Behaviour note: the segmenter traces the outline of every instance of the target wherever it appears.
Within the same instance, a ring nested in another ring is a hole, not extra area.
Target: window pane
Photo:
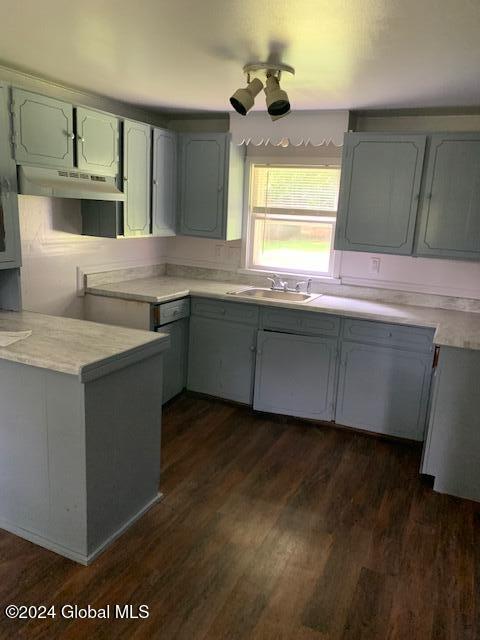
[[[299,271],[329,273],[333,232],[333,224],[324,222],[290,221],[255,218],[253,225],[253,265],[257,267],[267,267],[285,271]]]
[[[284,166],[269,166],[255,165],[253,170],[252,197],[252,207],[270,210],[281,209],[287,209],[307,211],[319,211],[336,212],[337,208],[340,173],[340,169],[336,167],[328,167],[300,166],[296,167]]]

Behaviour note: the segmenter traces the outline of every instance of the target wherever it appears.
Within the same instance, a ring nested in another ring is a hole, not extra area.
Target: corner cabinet
[[[407,135],[350,133],[345,135],[335,242],[335,249],[340,250],[385,253],[407,255],[412,254],[426,140],[426,135]]]
[[[8,269],[20,266],[21,260],[18,205],[17,198],[17,189],[16,166],[10,152],[8,105],[7,88],[0,84],[0,269]]]
[[[334,397],[337,354],[337,339],[263,331],[258,331],[254,399],[253,407],[257,410],[320,420],[332,421],[334,417]]]
[[[252,404],[255,352],[258,321],[258,308],[250,305],[217,301],[208,299],[194,298],[191,304],[187,389],[194,391],[247,404]]]
[[[153,168],[152,191],[152,235],[157,236],[172,236],[176,234],[177,173],[177,137],[174,132],[163,129],[155,128],[153,132]]]
[[[123,133],[124,149],[124,175],[123,180],[125,197],[124,208],[124,235],[129,237],[150,235],[150,207],[151,163],[151,129],[149,125],[127,120],[125,120]]]
[[[65,102],[20,89],[13,88],[12,93],[13,139],[15,160],[19,163],[38,164],[47,166],[63,168],[74,168],[74,144],[75,136],[73,126],[73,106]]]
[[[480,133],[451,133],[431,136],[430,146],[427,161],[424,194],[419,221],[416,255],[444,258],[471,259],[480,260]]]
[[[244,163],[244,148],[233,144],[229,133],[181,133],[179,139],[179,234],[226,240],[240,239],[242,232]]]

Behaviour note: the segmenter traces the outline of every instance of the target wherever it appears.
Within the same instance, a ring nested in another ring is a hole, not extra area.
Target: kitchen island
[[[30,336],[7,347],[0,347],[0,527],[83,564],[87,564],[159,499],[159,491],[163,353],[169,346],[168,335],[104,325],[85,321],[26,312],[0,312],[0,331],[33,331]]]

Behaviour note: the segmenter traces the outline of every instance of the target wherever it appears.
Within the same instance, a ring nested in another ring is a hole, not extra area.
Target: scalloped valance
[[[332,143],[337,146],[342,146],[344,134],[348,129],[349,112],[345,110],[319,111],[298,111],[273,122],[266,111],[258,111],[242,116],[234,112],[230,113],[230,130],[233,142],[238,145],[247,144],[252,144],[256,146],[271,144],[275,146],[286,146],[290,144],[294,146],[300,146],[310,144],[316,146]]]

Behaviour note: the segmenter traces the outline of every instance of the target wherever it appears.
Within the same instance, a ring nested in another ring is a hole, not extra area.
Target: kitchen
[[[136,9],[125,4],[118,15],[107,2],[94,19],[52,0],[24,12],[11,2],[0,52],[0,332],[0,462],[1,634],[41,637],[101,637],[476,638],[478,634],[478,521],[480,496],[479,377],[480,371],[480,97],[473,76],[480,52],[476,39],[477,12],[468,3],[446,3],[444,20],[428,22],[428,37],[409,48],[409,12],[425,21],[427,7],[369,6],[364,16],[357,7],[314,7],[310,2],[210,5],[218,14],[211,25],[203,9],[182,3],[145,4],[131,33],[132,61],[121,71],[113,52]],[[354,79],[342,67],[343,40],[320,44],[307,25],[324,11],[325,25],[340,19],[373,70],[374,82],[359,65]],[[230,22],[234,16],[255,16],[254,30],[266,51],[255,55],[241,42],[245,27]],[[109,606],[123,618],[106,623],[93,613]],[[265,41],[267,15],[278,15],[278,33]],[[238,40],[238,52],[221,43],[226,24]],[[322,52],[334,62],[321,79],[317,76]],[[79,50],[70,46],[69,23],[78,24]],[[7,606],[26,607],[26,617],[10,620]],[[180,32],[191,39],[187,57],[175,39]],[[43,30],[34,30],[44,13],[57,17]],[[162,44],[150,17],[162,14]],[[80,607],[73,618],[61,614],[63,605]],[[387,49],[398,76],[395,80],[383,55]],[[72,61],[60,59],[61,47],[72,49]],[[198,36],[208,26],[208,47]],[[53,614],[39,621],[41,605]],[[21,47],[19,32],[32,40]],[[454,38],[446,16],[457,25]]]

